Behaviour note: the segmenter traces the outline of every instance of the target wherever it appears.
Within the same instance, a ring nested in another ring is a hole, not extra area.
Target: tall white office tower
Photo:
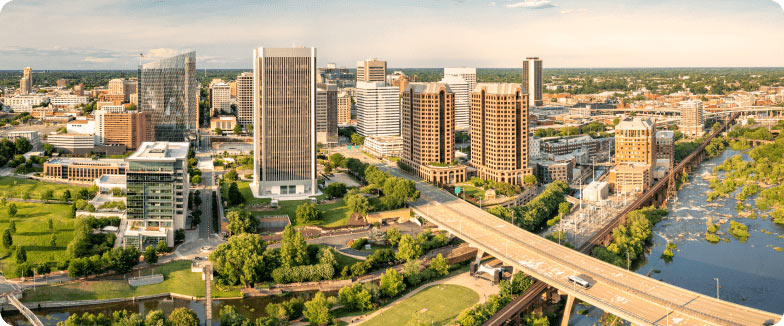
[[[529,57],[523,62],[522,73],[522,84],[529,96],[529,103],[533,106],[543,106],[542,89],[542,60],[537,57]]]
[[[469,83],[461,77],[453,76],[454,75],[446,76],[440,82],[447,84],[454,94],[454,112],[455,130],[467,130],[470,126],[470,94]]]
[[[476,68],[460,67],[462,68],[444,68],[444,78],[452,76],[453,77],[459,77],[465,80],[468,84],[469,88],[469,92],[473,91],[476,86],[477,82],[476,73]]]

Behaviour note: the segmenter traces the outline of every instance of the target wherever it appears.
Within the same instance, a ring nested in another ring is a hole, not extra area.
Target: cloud
[[[551,8],[557,6],[549,0],[525,0],[521,2],[511,3],[506,5],[505,8],[517,8],[534,9],[538,9]]]
[[[12,1],[13,0],[0,0],[0,11],[1,13],[6,4]]]
[[[771,0],[777,4],[784,10],[784,0]]]
[[[577,9],[570,9],[562,10],[561,9],[560,14],[566,14],[579,13],[583,13],[588,11],[587,9],[583,8],[579,8]]]
[[[181,54],[181,51],[177,50],[178,49],[164,48],[158,48],[156,49],[150,49],[146,54],[145,52],[144,57],[149,59],[166,58],[174,56]]]
[[[94,63],[107,63],[112,62],[116,60],[116,58],[106,57],[85,57],[83,61],[85,62]]]

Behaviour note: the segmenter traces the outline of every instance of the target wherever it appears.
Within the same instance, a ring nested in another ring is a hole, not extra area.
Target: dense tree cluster
[[[565,201],[565,197],[569,189],[569,185],[562,181],[555,181],[547,186],[544,191],[525,205],[511,209],[502,207],[492,208],[489,212],[514,224],[526,230],[533,232],[538,232],[544,225],[545,221],[556,216],[556,214],[563,213],[563,208],[560,204]]]
[[[236,235],[246,233],[256,233],[259,224],[259,220],[248,211],[241,209],[233,209],[226,214],[228,222],[227,226],[229,231],[232,235]]]
[[[668,213],[666,209],[659,209],[652,207],[647,207],[627,213],[626,223],[613,229],[613,240],[611,244],[605,247],[601,246],[594,247],[593,255],[599,259],[617,266],[626,268],[643,254],[644,246],[649,243],[652,237],[652,228],[657,223]]]
[[[512,276],[511,281],[503,280],[499,283],[500,290],[499,294],[495,294],[488,297],[486,303],[477,304],[470,308],[464,310],[457,316],[457,324],[461,326],[477,326],[481,325],[502,308],[512,301],[516,297],[527,290],[533,283],[533,279],[524,274],[518,272]],[[530,324],[526,323],[526,325],[547,325],[549,324],[540,322],[536,324]]]
[[[111,315],[97,314],[86,312],[82,314],[72,314],[64,321],[58,322],[57,326],[199,326],[199,320],[196,314],[192,310],[185,308],[175,308],[167,318],[161,310],[153,310],[148,312],[144,319],[140,314],[130,312],[125,310],[113,312]]]

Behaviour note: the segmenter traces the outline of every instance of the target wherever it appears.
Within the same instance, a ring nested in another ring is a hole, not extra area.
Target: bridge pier
[[[475,263],[477,266],[482,263],[481,262],[483,256],[485,252],[481,249],[478,249],[477,251],[477,255],[475,259]]]
[[[568,324],[573,307],[575,299],[573,295],[568,295],[566,304],[564,308],[564,312],[562,318],[561,326],[568,326]]]

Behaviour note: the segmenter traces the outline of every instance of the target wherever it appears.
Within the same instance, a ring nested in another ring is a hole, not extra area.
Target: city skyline
[[[254,3],[238,0],[218,4],[204,1],[183,2],[175,1],[122,1],[106,4],[93,0],[79,0],[77,5],[46,0],[15,0],[5,5],[0,13],[0,28],[11,29],[29,25],[29,17],[47,15],[37,28],[9,36],[0,54],[4,59],[0,69],[21,69],[27,65],[42,69],[135,69],[140,51],[150,60],[190,51],[198,51],[199,68],[245,68],[250,66],[249,53],[258,43],[277,46],[306,45],[321,48],[321,63],[334,62],[341,66],[352,67],[356,61],[371,57],[383,57],[391,67],[442,67],[457,66],[505,68],[517,67],[526,56],[539,56],[547,61],[546,67],[578,68],[625,67],[700,67],[783,66],[784,44],[769,41],[770,37],[784,32],[784,12],[773,0],[659,1],[597,1],[587,4],[575,0],[501,1],[438,1],[425,3],[411,1],[393,4],[346,1],[338,3],[315,3],[307,1]],[[466,36],[431,42],[421,35],[445,31]],[[372,10],[394,23],[382,25],[356,13],[368,13]],[[502,42],[510,37],[518,42]],[[468,18],[475,23],[463,24]],[[744,44],[735,47],[726,44]]]

